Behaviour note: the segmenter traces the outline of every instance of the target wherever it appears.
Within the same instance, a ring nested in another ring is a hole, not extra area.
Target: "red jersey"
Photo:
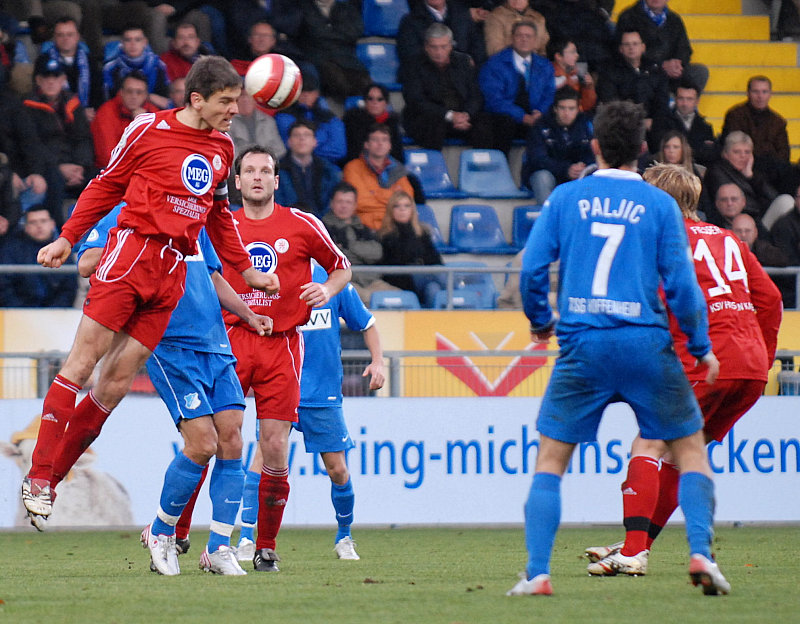
[[[126,201],[117,223],[122,228],[131,228],[142,236],[149,236],[169,244],[185,255],[198,254],[196,242],[200,230],[204,225],[219,255],[238,273],[250,267],[249,257],[243,246],[227,204],[227,182],[234,153],[232,141],[228,135],[214,130],[196,130],[185,125],[176,118],[177,109],[139,115],[128,126],[113,151],[108,166],[82,191],[72,215],[63,228],[61,235],[74,245],[95,223],[121,201]]]
[[[233,213],[241,236],[255,268],[268,273],[276,273],[280,281],[280,291],[273,296],[250,288],[239,274],[231,271],[223,258],[225,277],[247,305],[255,312],[273,318],[273,332],[286,331],[305,324],[309,320],[312,308],[299,298],[302,285],[312,281],[312,258],[329,273],[337,269],[346,269],[350,267],[349,261],[333,242],[321,221],[312,215],[294,208],[284,207],[276,204],[273,213],[267,218],[258,220],[248,219],[243,209]],[[224,321],[230,325],[239,325],[253,331],[249,325],[227,311],[223,311]]]
[[[708,304],[709,332],[714,352],[720,363],[720,379],[746,379],[766,382],[776,352],[778,331],[782,315],[782,299],[779,291],[745,243],[741,242],[731,231],[706,223],[684,219],[698,282]],[[670,328],[676,348],[690,381],[704,380],[706,373],[705,369],[695,369],[695,359],[686,349],[686,337],[680,330],[674,317],[670,313]]]

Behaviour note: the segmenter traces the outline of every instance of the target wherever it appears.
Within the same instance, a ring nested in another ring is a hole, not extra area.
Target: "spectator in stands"
[[[514,138],[527,138],[531,127],[552,107],[555,86],[553,66],[544,58],[535,53],[538,45],[537,25],[533,22],[519,21],[512,26],[512,45],[491,57],[480,70],[479,82],[485,101],[485,110],[491,114],[495,146],[508,155]]]
[[[312,62],[319,74],[323,90],[326,94],[343,100],[346,96],[361,94],[371,81],[368,71],[356,56],[356,43],[363,33],[363,21],[361,16],[360,3],[356,4],[353,0],[299,0],[299,6],[303,19],[297,38],[297,42],[305,57]]]
[[[587,166],[593,164],[595,160],[591,147],[592,131],[591,125],[585,115],[579,111],[579,94],[568,85],[556,91],[554,104],[551,110],[536,123],[529,136],[521,176],[523,183],[528,184],[533,191],[538,204],[543,204],[556,185],[580,178]]]
[[[576,43],[581,58],[587,62],[590,70],[596,72],[611,60],[612,55],[614,27],[610,20],[607,8],[594,0],[533,0],[531,4],[533,8],[543,14],[551,37],[570,40]]]
[[[75,273],[57,272],[49,272],[45,274],[0,274],[0,307],[71,307],[75,299],[77,288],[77,277]],[[0,243],[0,264],[36,265],[39,250],[57,238],[56,225],[48,210],[44,206],[38,205],[30,208],[24,215],[24,229],[13,232]],[[67,263],[75,263],[70,257]]]
[[[781,180],[791,176],[789,161],[790,153],[786,119],[768,106],[773,91],[771,81],[767,76],[758,75],[749,78],[747,88],[747,101],[734,106],[726,112],[721,138],[723,141],[728,134],[737,130],[746,133],[753,141],[754,168],[768,179],[773,186],[779,187]],[[791,189],[780,189],[789,192]]]
[[[8,13],[0,12],[0,66],[5,77],[5,85],[20,95],[26,94],[30,88],[32,68],[26,49],[22,41],[16,39],[19,27],[18,21]]]
[[[97,168],[102,169],[108,164],[112,151],[118,142],[128,124],[139,114],[146,112],[155,112],[159,109],[148,100],[147,78],[140,71],[136,70],[125,76],[120,89],[114,97],[99,108],[95,118],[91,125],[91,129],[94,140],[95,164]]]
[[[26,210],[31,206],[45,201],[47,188],[47,156],[27,109],[16,94],[9,89],[4,81],[6,75],[0,72],[0,148],[0,153],[6,155],[6,161],[11,171],[11,182],[14,201],[19,203],[21,209]],[[56,214],[56,206],[47,205],[48,209],[52,208]]]
[[[64,197],[76,197],[95,174],[93,140],[88,119],[78,97],[68,90],[65,72],[59,61],[47,55],[40,55],[36,60],[34,74],[35,90],[24,102],[48,157],[48,192],[52,205],[60,208]],[[63,224],[67,216],[60,209],[54,216],[57,224]]]
[[[781,248],[770,243],[768,239],[759,235],[759,231],[755,221],[749,214],[742,213],[733,218],[732,223],[732,229],[734,233],[741,241],[746,243],[751,251],[756,255],[756,257],[763,266],[784,267],[789,265],[789,260],[786,254]],[[778,282],[773,278],[779,288],[782,288]]]
[[[375,232],[363,224],[356,213],[357,201],[357,190],[347,182],[340,182],[334,189],[330,204],[330,210],[321,218],[332,239],[354,266],[379,264],[383,257],[383,248]],[[393,290],[397,289],[374,274],[356,272],[352,276],[351,283],[364,303],[368,304],[372,293],[381,290]]]
[[[793,194],[794,200],[794,205],[793,209],[777,220],[773,225],[771,229],[771,234],[775,243],[783,252],[787,256],[789,266],[800,266],[800,186],[798,186]],[[794,307],[794,301],[791,306]]]
[[[596,107],[597,99],[593,77],[586,71],[581,71],[578,64],[579,55],[575,43],[566,39],[554,39],[550,40],[547,47],[547,56],[553,66],[555,90],[557,90],[564,86],[568,86],[574,89],[580,96],[579,103],[581,112],[591,114]]]
[[[185,96],[185,78],[177,78],[170,82],[169,92],[170,96],[167,108],[172,109],[184,106]],[[276,130],[276,136],[277,134],[277,128]],[[282,146],[282,141],[280,141],[280,142]]]
[[[300,8],[295,0],[238,0],[234,2],[226,3],[224,8],[228,27],[228,36],[230,52],[233,59],[245,59],[251,61],[258,56],[272,51],[286,55],[296,61],[299,49],[292,41],[297,37],[303,18]],[[247,41],[242,41],[242,35],[246,31],[248,35]],[[266,45],[270,48],[260,52]],[[238,72],[239,67],[232,61]],[[265,25],[269,27],[269,33],[266,29]]]
[[[678,13],[667,8],[668,0],[637,0],[633,5],[621,12],[617,20],[617,31],[635,30],[639,32],[646,46],[649,59],[660,66],[669,79],[673,90],[676,88],[679,80],[685,78],[697,85],[700,92],[704,89],[709,76],[708,68],[702,64],[690,63],[692,48],[683,21]]]
[[[233,117],[230,129],[228,133],[233,140],[236,156],[246,148],[255,144],[269,149],[279,160],[286,154],[287,150],[278,130],[277,124],[274,118],[257,107],[252,96],[243,91],[237,101],[239,113]]]
[[[546,50],[550,37],[547,31],[544,17],[538,12],[531,8],[528,0],[506,0],[488,14],[483,26],[487,56],[491,56],[512,45],[513,41],[512,30],[514,24],[524,21],[535,23],[537,31],[537,44],[534,51],[539,55],[546,56]]]
[[[369,132],[364,145],[364,150],[361,156],[349,162],[344,168],[343,179],[357,189],[357,213],[362,222],[371,229],[378,230],[383,222],[388,200],[395,192],[401,190],[413,197],[413,188],[408,179],[405,167],[399,162],[390,156],[391,144],[390,130],[385,125],[375,124]]]
[[[444,23],[432,23],[425,34],[424,52],[416,58],[413,72],[409,73],[403,87],[405,106],[403,113],[404,126],[408,135],[419,145],[425,148],[441,150],[446,136],[462,139],[474,147],[483,148],[493,147],[491,117],[483,111],[483,99],[471,60],[468,56],[453,49],[453,34]]]
[[[334,163],[339,163],[346,155],[346,138],[344,124],[327,106],[320,97],[319,83],[314,75],[305,75],[301,93],[297,102],[290,107],[278,113],[275,118],[281,137],[287,144],[289,127],[295,122],[302,119],[314,122],[316,126],[317,147],[314,153],[318,156],[323,157]]]
[[[443,265],[442,258],[433,243],[427,224],[420,223],[416,207],[412,198],[407,192],[397,191],[390,196],[379,232],[383,252],[382,265],[420,266]],[[386,274],[383,279],[397,288],[414,291],[425,307],[432,307],[437,293],[445,287],[441,274],[412,274],[398,275]]]
[[[162,110],[167,107],[169,96],[169,83],[164,62],[152,50],[141,26],[127,26],[122,33],[121,44],[115,56],[104,65],[103,72],[103,79],[106,98],[112,98],[121,87],[124,77],[133,71],[138,70],[146,77],[149,101]]]
[[[651,153],[658,149],[658,142],[661,128],[665,127],[666,119],[669,115],[669,93],[667,76],[659,67],[645,56],[646,48],[639,30],[617,30],[619,45],[617,59],[605,67],[601,68],[597,88],[597,94],[600,101],[627,100],[644,105],[646,117],[647,138]]]
[[[66,74],[69,90],[77,95],[89,121],[93,120],[96,110],[104,101],[103,85],[100,69],[94,60],[87,45],[81,39],[77,23],[70,17],[64,17],[57,20],[53,29],[53,40],[42,43],[41,54],[60,62]]]
[[[706,172],[706,168],[694,162],[692,149],[687,140],[686,136],[678,130],[671,130],[662,135],[660,150],[655,156],[655,161],[659,163],[675,164],[682,166],[694,174],[702,180]]]
[[[270,22],[262,19],[249,26],[246,49],[241,50],[231,63],[240,75],[244,76],[251,62],[262,55],[270,53],[277,53],[282,54],[294,60],[300,69],[305,80],[313,74],[314,78],[318,81],[319,75],[312,64],[304,60],[298,47],[291,40],[279,38],[279,33]],[[292,4],[290,13],[296,12],[299,24],[294,28],[297,30],[302,19],[299,8]],[[234,3],[236,7],[240,3]]]
[[[390,154],[395,159],[402,162],[404,157],[399,115],[389,108],[389,92],[384,86],[376,83],[371,83],[363,94],[363,104],[345,111],[343,118],[346,133],[347,149],[347,161],[358,157],[361,153],[369,130],[376,122],[386,125],[390,130],[392,146]]]
[[[14,197],[12,181],[13,174],[8,162],[8,157],[4,154],[0,153],[0,240],[9,233],[18,222],[21,214],[19,203]]]
[[[328,210],[334,188],[340,182],[342,174],[340,169],[324,158],[314,155],[316,146],[315,127],[313,123],[305,120],[298,120],[289,128],[288,145],[289,151],[280,162],[280,183],[275,192],[275,201],[282,205],[295,207],[321,218]]]
[[[740,131],[732,131],[725,139],[721,158],[709,167],[704,178],[703,191],[701,198],[701,205],[710,223],[716,210],[713,201],[720,186],[727,183],[736,184],[744,193],[746,205],[745,212],[752,215],[757,222],[764,216],[768,209],[773,209],[780,213],[793,199],[787,194],[780,195],[762,174],[754,169],[753,143],[748,135]]]
[[[185,78],[194,62],[202,55],[207,55],[213,52],[202,43],[195,25],[189,22],[182,22],[176,27],[174,36],[171,42],[169,50],[161,55],[161,59],[165,65],[168,79],[172,82],[178,78]]]
[[[744,213],[746,205],[744,193],[740,187],[733,183],[725,183],[720,186],[717,191],[715,197],[715,203],[716,211],[711,215],[707,217],[708,222],[726,229],[733,229],[733,219]]]
[[[400,65],[399,72],[400,83],[404,83],[413,77],[418,68],[418,60],[427,46],[427,31],[435,23],[449,27],[452,41],[456,51],[468,55],[472,60],[474,66],[480,66],[487,58],[485,41],[482,33],[471,17],[468,8],[457,0],[423,0],[411,6],[410,11],[402,19],[399,25],[397,39],[397,52]]]
[[[719,158],[719,148],[712,127],[697,110],[699,95],[698,87],[687,80],[682,80],[677,84],[675,99],[675,106],[665,121],[664,131],[675,130],[684,134],[691,148],[695,162],[706,167]]]

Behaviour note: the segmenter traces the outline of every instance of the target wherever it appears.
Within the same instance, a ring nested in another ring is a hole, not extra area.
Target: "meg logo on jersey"
[[[211,165],[205,157],[200,154],[195,153],[188,156],[183,162],[181,168],[181,179],[185,187],[193,194],[197,196],[205,195],[211,187],[213,180],[213,174]]]
[[[259,271],[267,273],[274,273],[277,267],[278,260],[276,252],[271,245],[263,242],[254,242],[247,245],[246,249],[250,255],[253,266]]]

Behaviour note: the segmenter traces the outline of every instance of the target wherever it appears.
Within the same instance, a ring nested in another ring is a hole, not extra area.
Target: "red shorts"
[[[257,419],[270,419],[294,422],[298,421],[298,406],[300,398],[300,379],[303,361],[303,337],[298,331],[292,330],[264,337],[240,326],[229,326],[227,329],[234,355],[237,360],[236,371],[245,395],[252,388],[255,396]]]
[[[748,411],[763,394],[767,382],[754,380],[735,379],[731,380],[717,380],[712,386],[702,381],[695,383],[693,389],[704,417],[704,432],[707,438],[721,441],[738,420]]]
[[[159,343],[167,327],[173,311],[184,293],[186,268],[182,255],[168,245],[151,237],[144,237],[129,229],[113,228],[110,232],[103,254],[95,272],[90,278],[90,288],[84,303],[83,314],[115,332],[123,331],[152,351]]]

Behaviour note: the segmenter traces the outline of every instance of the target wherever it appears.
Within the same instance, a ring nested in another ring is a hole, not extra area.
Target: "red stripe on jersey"
[[[311,214],[295,208],[290,208],[291,214],[296,217],[309,223],[320,236],[326,246],[341,259],[341,263],[337,262],[335,269],[346,269],[350,267],[350,263],[347,258],[335,244],[332,240],[327,230],[322,222],[318,218]]]

